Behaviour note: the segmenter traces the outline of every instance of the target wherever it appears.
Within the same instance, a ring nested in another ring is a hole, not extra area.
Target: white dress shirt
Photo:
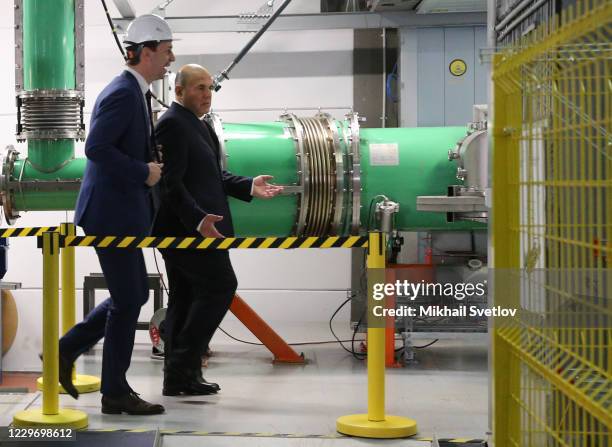
[[[131,73],[136,79],[142,92],[144,99],[146,93],[149,89],[149,84],[141,74],[129,66],[125,66],[125,70]]]

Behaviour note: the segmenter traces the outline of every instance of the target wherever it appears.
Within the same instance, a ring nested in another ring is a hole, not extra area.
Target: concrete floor
[[[165,415],[152,417],[101,415],[100,410],[100,393],[83,394],[77,402],[66,395],[61,395],[60,406],[84,410],[89,416],[89,429],[118,428],[134,429],[139,428],[214,432],[325,435],[335,435],[335,421],[338,416],[367,412],[367,379],[365,363],[354,359],[336,344],[300,346],[309,362],[303,366],[271,364],[271,354],[265,348],[231,342],[227,337],[217,336],[213,343],[214,354],[205,373],[206,379],[218,382],[223,389],[218,395],[197,397],[161,397],[162,362],[149,359],[150,346],[136,345],[129,375],[130,384],[145,399],[163,404],[167,409]],[[386,380],[387,413],[416,419],[419,429],[418,437],[461,438],[486,438],[488,405],[487,338],[483,335],[464,339],[445,339],[426,349],[418,350],[418,362],[402,369],[387,369]],[[288,446],[350,446],[355,445],[426,446],[430,443],[410,440],[368,440],[349,438],[330,439],[284,438],[245,436],[203,436],[163,435],[163,446]],[[0,425],[7,425],[15,412],[26,407],[42,405],[40,393],[29,394],[0,396]],[[101,349],[96,349],[92,355],[81,356],[76,367],[79,373],[100,375]],[[305,339],[305,334],[323,334],[317,339],[328,339],[323,328],[318,328],[316,332],[300,330],[302,337],[288,336],[293,340]]]

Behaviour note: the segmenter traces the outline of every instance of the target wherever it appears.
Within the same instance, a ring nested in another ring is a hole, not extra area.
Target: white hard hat
[[[152,14],[145,14],[134,19],[129,25],[127,29],[127,33],[124,39],[124,44],[127,46],[138,44],[150,41],[166,41],[173,40],[172,32],[167,22],[162,17]]]

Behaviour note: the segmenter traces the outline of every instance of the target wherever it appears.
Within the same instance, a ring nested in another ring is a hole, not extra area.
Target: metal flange
[[[5,149],[2,159],[2,166],[0,176],[0,199],[2,203],[3,210],[6,221],[9,225],[13,225],[20,216],[13,208],[11,188],[11,179],[13,175],[15,162],[18,158],[19,153],[12,145],[8,145]]]
[[[352,168],[349,173],[352,179],[350,189],[352,196],[352,210],[350,234],[358,234],[360,229],[361,195],[361,176],[360,153],[360,130],[358,113],[353,112],[345,115],[349,134],[344,136],[350,144],[350,153]]]
[[[295,145],[297,164],[298,183],[296,186],[301,189],[300,197],[294,230],[294,233],[299,236],[305,235],[306,219],[310,195],[310,171],[307,159],[308,155],[305,148],[304,141],[304,130],[298,117],[290,113],[281,114],[280,120],[287,123],[287,130],[294,141]]]

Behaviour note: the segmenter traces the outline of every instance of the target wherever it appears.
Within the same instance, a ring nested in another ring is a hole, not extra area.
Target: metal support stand
[[[39,427],[43,426],[79,429],[87,427],[88,423],[88,417],[86,413],[76,410],[59,408],[59,347],[58,343],[59,319],[59,232],[45,232],[42,237],[43,265],[43,354],[43,372],[44,384],[42,395],[42,408],[33,408],[17,412],[13,418],[13,424],[18,427]]]
[[[61,314],[62,320],[62,335],[69,331],[76,323],[75,309],[76,305],[75,278],[75,247],[65,247],[61,249],[61,281],[62,301]],[[81,393],[95,392],[100,390],[101,384],[100,378],[96,376],[76,374],[76,369],[73,368],[72,375],[72,381],[76,389]],[[60,226],[60,234],[63,236],[76,236],[76,226],[72,223],[62,223]],[[37,383],[37,388],[42,391],[44,378],[38,378]],[[59,393],[67,394],[64,389],[60,384]]]
[[[368,356],[367,360],[368,372],[368,413],[343,416],[338,419],[336,424],[338,432],[353,436],[372,438],[398,438],[411,436],[417,433],[417,425],[414,420],[398,416],[385,415],[385,330],[384,319],[373,325],[372,309],[375,302],[372,296],[372,277],[368,274]],[[386,245],[386,234],[377,232],[370,232],[369,237],[367,264],[368,269],[384,269],[386,261],[385,251]],[[384,274],[381,279],[385,279]]]
[[[303,354],[298,354],[269,326],[241,297],[236,294],[229,309],[274,355],[274,362],[283,363],[304,364],[305,360]]]
[[[84,277],[83,288],[83,317],[84,319],[95,306],[95,289],[107,289],[107,283],[102,273],[92,273],[89,275]],[[147,279],[148,289],[153,291],[154,314],[159,309],[163,307],[162,299],[163,293],[163,286],[161,280],[161,276],[158,274],[148,274]],[[149,330],[149,322],[137,322],[137,330]]]

